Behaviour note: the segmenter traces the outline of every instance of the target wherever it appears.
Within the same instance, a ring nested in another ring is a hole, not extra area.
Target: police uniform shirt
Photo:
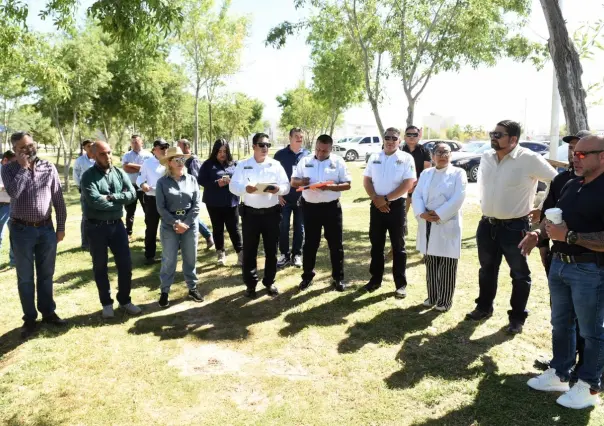
[[[563,189],[560,198],[556,204],[556,207],[562,209],[562,216],[568,227],[568,229],[578,233],[587,233],[604,232],[604,198],[602,195],[604,192],[604,173],[588,184],[584,184],[583,178],[580,177],[569,181]],[[552,252],[557,252],[569,255],[578,255],[584,253],[596,253],[588,248],[577,245],[570,245],[562,241],[554,241],[552,247]]]
[[[230,182],[229,188],[232,193],[238,196],[242,196],[245,205],[254,208],[269,208],[279,204],[279,196],[289,193],[290,185],[285,170],[278,161],[268,157],[261,163],[257,163],[253,156],[238,163]],[[248,194],[246,191],[246,186],[259,184],[257,183],[274,183],[279,187],[279,191],[275,195],[268,192]]]
[[[302,158],[293,170],[292,178],[310,178],[310,184],[329,181],[333,181],[335,185],[352,181],[344,161],[341,157],[336,156],[332,156],[322,161],[318,160],[315,155]],[[338,200],[341,194],[339,191],[333,191],[317,189],[315,190],[304,190],[302,196],[305,201],[311,203],[326,203]]]
[[[373,154],[370,158],[364,173],[364,176],[371,178],[375,192],[379,196],[386,196],[402,184],[404,180],[411,179],[416,179],[415,163],[413,157],[409,154],[398,149],[395,153],[388,155],[383,151],[378,154]],[[404,198],[408,194],[404,193],[400,198]]]

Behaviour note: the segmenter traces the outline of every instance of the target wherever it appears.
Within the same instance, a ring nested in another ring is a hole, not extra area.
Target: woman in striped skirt
[[[452,305],[456,281],[458,259],[461,253],[462,217],[461,208],[465,198],[467,179],[465,171],[450,164],[451,151],[448,144],[442,142],[435,144],[433,157],[436,166],[423,171],[413,194],[413,204],[414,213],[418,221],[417,250],[425,255],[428,293],[428,297],[423,304],[428,307],[435,306],[438,311],[444,312],[449,310]]]

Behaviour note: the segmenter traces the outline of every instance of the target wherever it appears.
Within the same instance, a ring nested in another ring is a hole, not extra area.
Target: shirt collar
[[[520,152],[522,147],[518,144],[516,146],[508,155],[510,158],[515,159],[519,156]]]

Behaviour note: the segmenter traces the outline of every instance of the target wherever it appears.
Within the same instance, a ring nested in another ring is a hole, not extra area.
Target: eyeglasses
[[[418,137],[419,135],[419,133],[406,133],[405,136],[408,137]]]
[[[594,150],[590,151],[575,151],[573,152],[573,156],[581,160],[585,159],[589,154],[596,154],[604,152],[604,150]]]
[[[448,157],[452,154],[451,153],[450,151],[445,151],[439,150],[434,152],[434,155],[444,157]]]
[[[168,146],[159,146],[158,144],[157,148],[158,147],[162,150],[167,150],[168,148]]]
[[[491,139],[500,139],[504,136],[510,135],[508,133],[500,132],[490,132],[489,135]]]
[[[399,138],[396,136],[385,136],[384,139],[386,141],[397,141]]]
[[[265,143],[261,142],[256,144],[259,148],[270,148],[271,146],[271,144],[269,143]]]
[[[186,158],[184,157],[173,157],[171,160],[178,164],[182,165],[185,164],[186,160]]]

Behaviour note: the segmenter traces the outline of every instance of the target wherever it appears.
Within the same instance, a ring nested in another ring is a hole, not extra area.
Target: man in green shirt
[[[113,254],[118,272],[118,292],[116,296],[121,308],[131,315],[141,314],[141,309],[132,303],[130,299],[132,271],[132,265],[127,232],[122,219],[124,206],[136,202],[136,194],[133,186],[128,176],[123,170],[112,166],[112,153],[111,148],[106,142],[96,141],[92,152],[95,159],[95,165],[83,173],[81,180],[81,189],[84,200],[83,204],[86,221],[86,230],[89,241],[95,279],[103,309],[102,314],[103,318],[109,319],[114,317],[113,303],[108,275],[108,247]]]

